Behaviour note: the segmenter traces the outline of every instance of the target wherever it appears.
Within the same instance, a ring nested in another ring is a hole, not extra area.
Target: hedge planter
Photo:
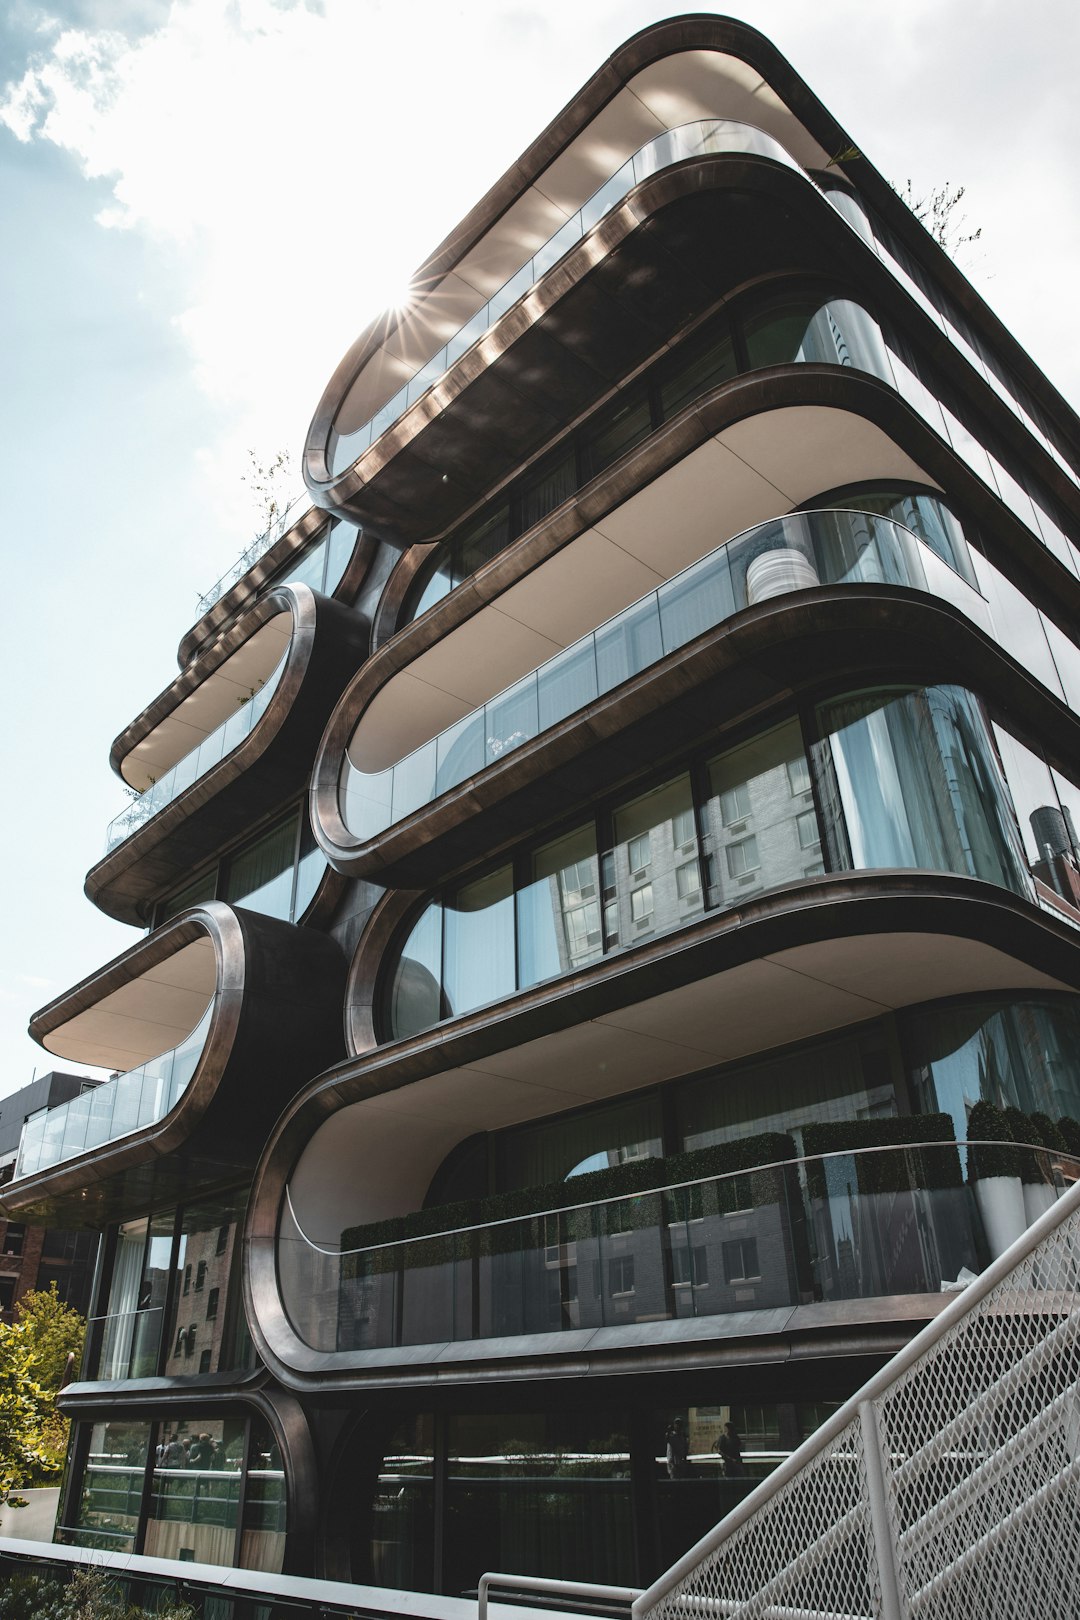
[[[996,1259],[1008,1249],[1025,1230],[1029,1223],[1025,1211],[1024,1187],[1018,1176],[991,1176],[977,1179],[974,1184],[976,1203],[985,1233],[991,1258]]]

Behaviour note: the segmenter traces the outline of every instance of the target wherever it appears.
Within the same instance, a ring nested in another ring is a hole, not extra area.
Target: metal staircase
[[[771,1476],[632,1605],[633,1620],[956,1620],[1074,1620],[1080,1616],[1080,1183],[1068,1192]]]

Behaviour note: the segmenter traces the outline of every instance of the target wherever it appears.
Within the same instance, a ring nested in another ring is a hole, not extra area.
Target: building
[[[88,1312],[99,1236],[87,1229],[55,1230],[7,1218],[0,1212],[0,1321],[13,1322],[18,1301],[30,1290],[47,1290],[55,1283],[59,1298],[83,1314]],[[0,1197],[4,1184],[14,1176],[21,1137],[30,1118],[93,1089],[99,1082],[83,1076],[51,1071],[0,1100]]]
[[[365,331],[327,385],[305,447],[310,508],[292,510],[258,559],[215,589],[179,648],[179,675],[115,740],[112,763],[139,795],[113,825],[86,890],[103,910],[144,930],[127,952],[35,1015],[33,1033],[55,1055],[122,1070],[116,1080],[28,1125],[5,1205],[11,1217],[101,1229],[104,1253],[85,1368],[64,1399],[76,1430],[59,1534],[87,1544],[459,1593],[490,1568],[641,1582],[663,1567],[937,1310],[948,1291],[1007,1239],[964,1142],[979,1099],[1019,1109],[1032,1147],[1009,1179],[1030,1215],[1074,1170],[1051,1126],[1080,1116],[1080,918],[1074,824],[1080,824],[1080,465],[1076,417],[788,64],[750,27],[700,15],[656,24],[620,48],[418,272],[410,305]]]

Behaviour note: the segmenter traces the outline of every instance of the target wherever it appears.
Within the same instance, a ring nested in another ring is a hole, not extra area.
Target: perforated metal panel
[[[1059,1620],[1080,1614],[1080,1191],[1073,1187],[1029,1240],[1022,1240],[845,1409],[846,1423],[829,1425],[791,1460],[798,1468],[774,1487],[766,1481],[747,1511],[739,1510],[635,1604],[636,1620],[677,1620],[711,1615],[759,1620],[878,1620],[983,1620],[987,1617]]]

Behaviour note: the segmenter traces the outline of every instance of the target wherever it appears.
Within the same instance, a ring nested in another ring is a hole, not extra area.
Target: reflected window
[[[120,1419],[96,1423],[91,1428],[88,1451],[73,1520],[62,1532],[63,1539],[69,1543],[104,1551],[128,1553],[136,1551],[145,1471],[150,1448],[150,1423]]]
[[[895,486],[863,485],[831,492],[814,499],[812,507],[869,512],[905,525],[970,585],[977,589],[978,585],[964,531],[958,520],[940,497],[929,492]]]
[[[189,906],[220,898],[249,910],[286,921],[298,921],[305,914],[326,871],[326,861],[316,842],[304,805],[299,806],[269,830],[221,861],[193,882],[159,902],[154,915],[156,928]]]

